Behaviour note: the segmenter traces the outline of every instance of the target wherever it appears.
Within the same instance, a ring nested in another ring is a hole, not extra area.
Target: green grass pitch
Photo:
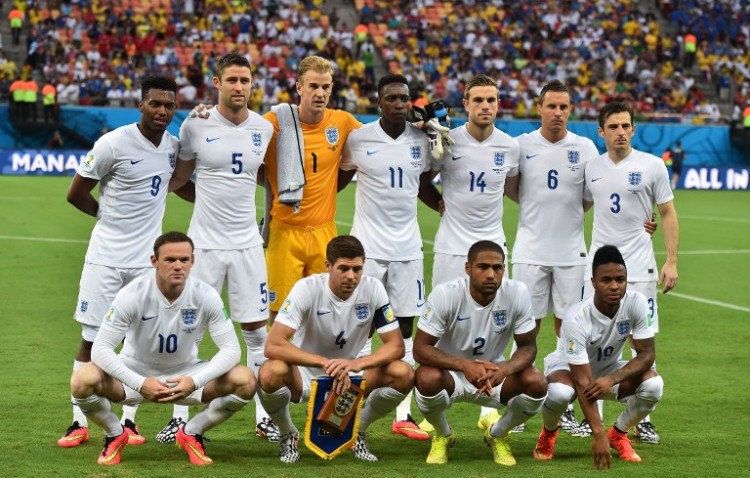
[[[210,432],[207,448],[216,465],[205,470],[191,467],[184,453],[175,447],[156,443],[153,437],[171,415],[170,407],[145,404],[138,412],[137,421],[148,443],[124,450],[123,463],[113,469],[98,466],[95,461],[101,449],[102,431],[92,427],[91,441],[76,449],[59,449],[54,443],[70,422],[68,382],[73,357],[80,338],[80,328],[72,319],[81,268],[93,220],[64,201],[70,178],[0,176],[0,316],[3,328],[0,367],[0,476],[154,476],[242,476],[250,474],[263,477],[312,476],[357,476],[377,473],[380,477],[483,477],[501,474],[508,476],[593,476],[590,440],[561,435],[553,462],[537,463],[531,455],[542,419],[533,417],[528,432],[513,435],[512,449],[519,463],[515,469],[497,469],[476,425],[479,408],[458,404],[448,414],[457,439],[446,466],[429,467],[423,463],[430,444],[392,435],[388,418],[376,423],[370,428],[369,448],[381,458],[378,464],[360,464],[347,452],[330,463],[319,459],[302,446],[302,462],[286,467],[278,462],[276,446],[255,438],[253,405]],[[750,427],[749,393],[750,335],[750,195],[745,192],[678,191],[676,201],[681,226],[680,283],[675,292],[659,298],[662,331],[657,339],[657,365],[665,380],[665,394],[652,418],[662,437],[661,445],[635,445],[644,462],[632,465],[613,457],[613,473],[643,476],[745,476],[750,465],[744,437]],[[425,271],[429,285],[432,262],[431,247],[438,221],[438,215],[420,206],[419,214],[425,246]],[[170,196],[163,228],[186,230],[192,206]],[[348,231],[354,208],[354,185],[339,194],[338,218],[341,232]],[[553,348],[551,321],[545,321],[539,340],[539,361]],[[505,230],[511,244],[516,231],[517,207],[506,201]],[[604,420],[611,425],[621,406],[607,401]],[[294,406],[292,414],[301,428],[304,406]],[[656,251],[664,251],[659,231],[654,238]],[[203,345],[204,355],[212,353],[212,344]]]

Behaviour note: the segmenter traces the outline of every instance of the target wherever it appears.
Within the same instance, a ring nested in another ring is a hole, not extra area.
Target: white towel
[[[303,187],[306,183],[304,167],[304,141],[297,106],[285,103],[273,107],[272,111],[276,114],[279,126],[279,131],[276,142],[277,174],[277,181],[280,203],[293,207],[296,214],[300,209],[300,205],[303,195]]]
[[[279,202],[294,208],[295,213],[300,212],[300,205],[303,195],[303,190],[306,183],[304,168],[304,144],[302,130],[297,105],[283,103],[271,108],[277,118],[279,129],[276,141],[277,175],[277,183],[279,194]],[[267,247],[270,221],[270,211],[273,199],[266,179],[265,214],[261,231],[261,235],[264,241],[264,247]]]

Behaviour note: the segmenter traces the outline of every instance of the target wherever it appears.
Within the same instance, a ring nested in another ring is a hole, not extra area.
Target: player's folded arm
[[[233,328],[214,334],[212,330],[211,335],[212,339],[218,348],[218,352],[212,357],[207,366],[191,376],[195,384],[196,389],[203,387],[207,383],[230,371],[234,366],[238,364],[241,358],[241,351],[238,340]]]
[[[100,368],[107,374],[136,391],[140,391],[142,385],[146,378],[128,368],[116,352],[115,349],[121,343],[125,336],[124,332],[119,331],[109,326],[105,322],[100,329],[94,342],[92,347],[91,358],[92,362]]]
[[[294,345],[290,341],[297,330],[282,323],[283,315],[278,315],[268,334],[264,351],[265,356],[269,359],[282,361],[291,365],[305,366],[310,367],[323,368],[328,361],[326,357],[308,352]]]

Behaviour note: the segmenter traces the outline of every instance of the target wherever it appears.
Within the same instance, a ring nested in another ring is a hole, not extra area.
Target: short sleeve
[[[310,298],[305,288],[306,281],[304,279],[297,282],[292,289],[280,308],[275,321],[295,330],[295,331],[300,329],[310,307]]]
[[[189,118],[182,123],[180,130],[179,139],[180,137],[179,159],[185,161],[190,161],[195,160],[195,150],[193,146],[193,136],[192,132],[193,128],[191,126],[194,120]]]
[[[587,335],[580,323],[573,317],[567,317],[562,323],[561,332],[562,345],[564,348],[564,355],[568,363],[572,365],[584,365],[589,363],[588,354],[586,346],[587,342]]]
[[[343,149],[342,156],[340,164],[340,169],[348,171],[353,170],[357,168],[352,155],[352,144],[355,139],[350,135],[347,140],[345,144]]]
[[[78,174],[83,177],[93,179],[100,180],[110,173],[114,165],[115,159],[113,148],[111,147],[108,136],[104,136],[95,143],[91,151],[87,154],[85,159],[80,164],[77,170]]]
[[[674,199],[674,195],[672,189],[668,171],[663,161],[659,161],[659,164],[655,164],[654,169],[654,176],[655,180],[654,189],[654,196],[656,204],[659,205],[664,204]]]
[[[439,286],[432,291],[423,308],[417,324],[417,328],[434,337],[439,338],[443,336],[446,332],[448,327],[448,319],[450,316],[446,302],[445,293],[447,288]]]

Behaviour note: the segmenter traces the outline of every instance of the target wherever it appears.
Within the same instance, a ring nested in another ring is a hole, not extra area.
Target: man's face
[[[541,119],[542,129],[553,135],[558,135],[566,131],[568,119],[571,112],[571,100],[568,93],[561,92],[549,91],[544,96],[543,102],[537,105],[537,109]]]
[[[151,256],[151,263],[156,269],[158,283],[167,288],[172,288],[178,286],[184,286],[186,280],[193,265],[193,251],[189,242],[179,242],[177,243],[168,243],[161,246],[158,251],[158,258],[155,256]]]
[[[626,291],[627,285],[627,274],[625,266],[615,263],[607,263],[597,267],[592,279],[592,284],[594,288],[596,297],[604,303],[608,305],[618,305],[622,299]]]
[[[362,277],[364,261],[362,256],[357,258],[339,258],[332,264],[326,260],[326,265],[329,275],[329,287],[334,294],[341,299],[345,300],[350,297],[360,282]]]
[[[402,83],[392,83],[382,87],[382,95],[378,99],[378,104],[381,109],[383,119],[390,123],[398,123],[403,124],[406,122],[409,109],[409,101],[410,99],[408,86]]]
[[[484,296],[489,296],[495,294],[502,282],[504,274],[505,265],[503,257],[500,253],[492,251],[483,251],[478,254],[473,262],[467,262],[466,267],[466,272],[469,277],[469,281],[471,289]]]
[[[497,115],[498,107],[498,92],[496,87],[490,85],[486,86],[476,86],[470,89],[468,99],[464,98],[463,103],[468,115],[468,121],[472,124],[479,127],[486,127],[494,123]]]
[[[213,85],[219,92],[219,102],[225,107],[233,111],[238,111],[247,107],[252,85],[252,77],[250,69],[246,67],[235,65],[231,65],[224,69],[221,78],[217,77],[213,77]]]
[[[599,135],[604,139],[608,152],[626,153],[631,149],[631,142],[635,132],[635,127],[628,112],[613,113],[605,119],[603,127],[598,128]]]
[[[297,91],[300,96],[300,107],[304,110],[314,113],[322,114],[325,110],[332,92],[333,81],[331,73],[319,73],[309,69],[297,82]]]
[[[171,91],[156,89],[150,89],[146,94],[145,98],[139,103],[139,108],[141,112],[141,125],[149,131],[163,133],[171,122],[175,113],[176,103],[175,93]]]

